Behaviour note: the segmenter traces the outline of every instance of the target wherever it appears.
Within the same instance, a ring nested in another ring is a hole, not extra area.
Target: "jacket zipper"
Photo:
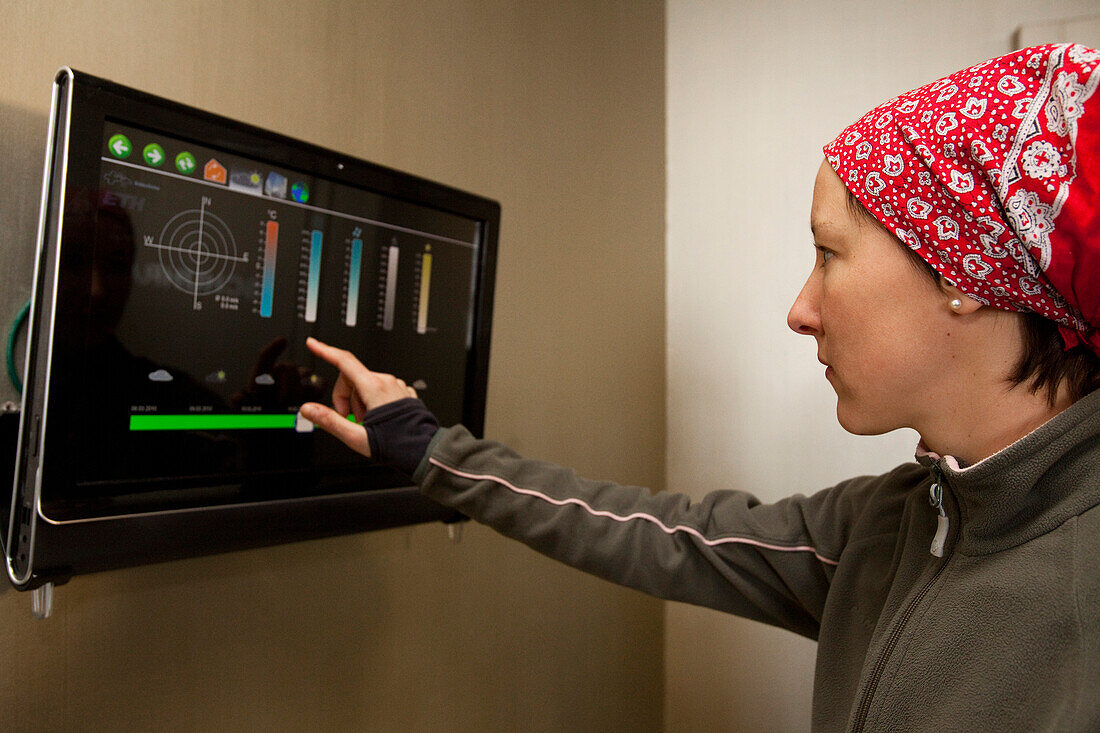
[[[933,466],[933,482],[929,490],[931,506],[938,511],[937,524],[937,529],[930,547],[930,552],[933,556],[942,558],[949,528],[949,520],[943,507],[943,489],[941,481],[942,475],[938,466]]]
[[[887,640],[873,670],[859,704],[852,728],[852,733],[858,733],[863,730],[870,711],[870,706],[887,661],[900,639],[904,628],[919,604],[946,568],[948,561],[944,560],[932,576],[924,584],[903,611],[898,621]],[[943,507],[943,499],[942,472],[937,464],[932,467],[933,482],[929,492],[931,505],[938,511],[936,534],[933,539],[930,551],[932,555],[942,558],[949,526],[949,522]]]

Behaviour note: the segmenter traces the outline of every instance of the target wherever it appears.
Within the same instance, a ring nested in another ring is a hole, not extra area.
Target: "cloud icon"
[[[169,382],[173,381],[173,376],[167,371],[163,369],[159,369],[148,374],[148,380],[155,382]]]
[[[262,385],[275,385],[275,379],[269,374],[265,373],[261,374],[255,378],[255,383]]]

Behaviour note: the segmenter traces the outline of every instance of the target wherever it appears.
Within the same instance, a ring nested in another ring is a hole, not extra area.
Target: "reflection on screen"
[[[461,421],[472,319],[475,267],[480,230],[476,221],[272,165],[222,150],[108,121],[102,137],[98,189],[68,196],[69,215],[84,228],[68,231],[62,248],[55,367],[49,403],[59,407],[49,441],[72,455],[70,487],[145,480],[152,476],[213,476],[352,464],[355,458],[296,415],[303,401],[328,399],[336,373],[303,348],[307,335],[350,350],[374,369],[398,374],[413,385],[445,424]]]

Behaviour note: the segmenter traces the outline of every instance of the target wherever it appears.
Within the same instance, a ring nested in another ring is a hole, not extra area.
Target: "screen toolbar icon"
[[[175,159],[175,165],[178,171],[185,175],[190,175],[195,169],[197,165],[196,160],[193,154],[187,151],[178,153]]]
[[[148,165],[155,167],[159,167],[163,162],[165,158],[165,154],[163,149],[158,143],[148,143],[143,150],[143,158]]]
[[[222,184],[227,183],[227,169],[223,166],[215,159],[211,158],[204,167],[204,178],[209,181]]]
[[[287,178],[276,172],[272,171],[268,173],[264,186],[264,195],[286,199],[287,194]]]
[[[230,189],[237,190],[258,195],[262,193],[263,187],[263,179],[259,171],[248,169],[240,170],[235,168],[231,173],[229,179],[229,185]]]
[[[116,157],[120,159],[124,159],[128,157],[132,150],[132,145],[130,141],[125,135],[119,134],[115,134],[108,140],[108,147],[111,153]]]

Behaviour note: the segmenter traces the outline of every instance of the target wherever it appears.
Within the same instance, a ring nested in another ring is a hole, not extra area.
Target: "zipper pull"
[[[949,528],[949,520],[943,507],[943,488],[939,481],[939,472],[935,471],[935,480],[929,489],[930,505],[938,511],[937,528],[930,547],[930,553],[936,557],[943,557],[945,544]]]

